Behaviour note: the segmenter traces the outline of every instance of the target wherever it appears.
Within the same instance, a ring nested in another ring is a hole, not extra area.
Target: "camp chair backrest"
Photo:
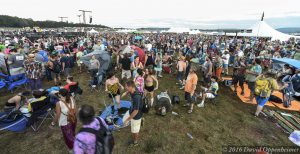
[[[70,91],[68,92],[72,93],[76,93],[76,92],[79,86],[77,81],[76,84],[69,86]]]
[[[50,97],[46,97],[44,100],[33,102],[31,104],[32,112],[36,112],[41,110],[45,110],[51,107],[50,101]]]

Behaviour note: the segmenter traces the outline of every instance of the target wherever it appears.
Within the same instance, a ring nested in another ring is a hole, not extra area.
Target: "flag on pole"
[[[265,20],[264,19],[264,11],[261,18],[261,21]]]

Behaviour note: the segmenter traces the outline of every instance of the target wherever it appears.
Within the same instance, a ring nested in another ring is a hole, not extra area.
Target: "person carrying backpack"
[[[60,72],[61,74],[61,65],[59,61],[57,56],[53,55],[52,56],[51,54],[50,59],[47,64],[47,69],[51,70],[50,71],[50,72],[54,73],[55,77],[54,75],[54,81],[56,87],[57,85],[57,83],[61,81]],[[52,76],[51,74],[50,76]]]
[[[275,74],[269,73],[271,72],[267,72],[263,74],[258,76],[256,79],[255,86],[255,98],[258,105],[256,110],[255,115],[257,117],[263,109],[264,106],[268,101],[272,92],[276,90],[279,91],[280,91],[288,86],[289,85],[285,84],[281,87],[279,87],[277,82],[274,78]]]
[[[131,142],[129,142],[129,146],[137,146],[138,144],[139,133],[142,121],[143,111],[143,104],[144,106],[142,94],[140,94],[136,88],[135,83],[132,81],[128,81],[126,84],[126,90],[128,91],[121,96],[125,96],[126,93],[128,93],[131,95],[132,103],[130,110],[124,116],[125,121],[123,122],[124,126],[128,125],[129,121],[131,125],[131,132],[133,135],[133,141]]]
[[[69,92],[65,89],[60,89],[58,95],[60,100],[56,104],[56,110],[55,108],[56,113],[52,123],[50,124],[53,126],[57,123],[61,128],[64,139],[66,144],[70,151],[70,153],[73,148],[75,137],[75,131],[77,122],[76,113],[76,107],[75,100],[70,96]]]
[[[95,118],[95,112],[93,107],[89,105],[82,105],[80,110],[79,113],[79,118],[80,122],[84,125],[82,127],[76,136],[75,139],[73,151],[74,151],[74,154],[100,154],[112,153],[114,142],[113,138],[110,132],[106,133],[108,131],[107,126],[103,119],[99,118]]]

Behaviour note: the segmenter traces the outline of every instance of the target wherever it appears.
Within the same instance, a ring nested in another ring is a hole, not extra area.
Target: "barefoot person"
[[[116,103],[119,110],[120,106],[120,88],[123,89],[125,88],[120,84],[119,80],[115,75],[113,71],[110,71],[107,75],[107,79],[105,83],[105,91],[109,93],[109,97],[113,99],[112,106],[112,110],[114,113],[115,107],[115,103]]]
[[[150,106],[153,106],[154,98],[154,91],[158,89],[158,81],[154,75],[154,73],[152,69],[146,69],[145,74],[145,88],[144,86],[145,91],[144,92],[146,97],[149,93],[150,97]],[[155,80],[155,85],[156,85],[154,88],[154,82]]]

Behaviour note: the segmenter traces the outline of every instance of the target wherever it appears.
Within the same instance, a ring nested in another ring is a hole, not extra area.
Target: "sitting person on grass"
[[[77,83],[78,82],[74,82],[74,80],[72,76],[68,76],[66,82],[67,84],[61,88],[66,89],[69,93],[70,89],[70,86],[76,85]]]
[[[207,89],[208,88],[203,88],[204,91],[202,96],[202,93],[200,93],[200,97],[202,97],[202,99],[201,103],[196,106],[200,107],[204,107],[204,102],[206,98],[213,99],[217,96],[217,93],[219,89],[219,86],[217,80],[218,78],[214,76],[211,79],[211,83],[209,88]]]

